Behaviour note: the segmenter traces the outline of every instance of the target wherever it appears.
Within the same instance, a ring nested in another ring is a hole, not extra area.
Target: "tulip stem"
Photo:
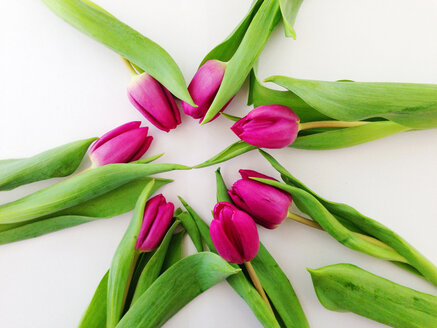
[[[123,57],[121,57],[123,61],[128,69],[130,74],[132,75],[130,76],[137,76],[138,74],[134,68],[133,67],[131,62],[130,61]]]
[[[314,128],[344,128],[361,126],[366,124],[370,122],[356,121],[338,121],[332,120],[334,121],[318,121],[302,123],[299,124],[299,131],[302,130]]]
[[[244,264],[255,287],[269,308],[273,313],[273,310],[265,292],[259,279],[251,263],[249,262],[244,262]]]
[[[321,225],[314,221],[303,217],[297,214],[293,213],[289,211],[287,217],[295,221],[320,230],[325,231]],[[380,247],[391,250],[395,250],[393,248],[384,243],[377,239],[370,236],[359,233],[353,232],[353,234],[366,241]]]

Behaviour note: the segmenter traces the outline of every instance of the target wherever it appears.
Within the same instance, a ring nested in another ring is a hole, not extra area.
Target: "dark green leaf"
[[[106,318],[107,296],[107,291],[108,279],[109,271],[107,271],[101,280],[90,303],[79,324],[78,328],[106,328]]]
[[[187,231],[183,230],[181,232],[177,233],[174,234],[169,246],[162,268],[161,273],[165,272],[165,271],[180,260],[181,260],[183,256],[182,253],[182,243],[186,232]]]
[[[245,153],[257,148],[257,147],[250,145],[245,142],[240,140],[231,145],[218,154],[206,161],[193,167],[194,168],[201,168],[211,166],[228,160]]]
[[[195,246],[197,251],[199,252],[203,251],[203,245],[200,233],[194,220],[188,212],[183,212],[176,216],[182,223],[185,229],[188,233],[192,241]]]
[[[227,202],[232,203],[231,197],[230,197],[228,193],[228,189],[221,174],[220,169],[219,167],[215,172],[216,176],[216,185],[217,193],[216,191],[217,197],[217,202]]]

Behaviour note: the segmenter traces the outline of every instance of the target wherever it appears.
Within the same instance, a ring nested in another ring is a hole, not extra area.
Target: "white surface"
[[[128,102],[125,91],[129,76],[119,58],[109,50],[78,32],[54,15],[39,1],[0,1],[1,58],[0,65],[0,158],[24,157],[61,144],[82,138],[99,135],[122,123],[142,118]],[[285,39],[281,28],[274,32],[260,59],[260,77],[278,74],[317,79],[352,79],[362,81],[393,81],[437,83],[437,0],[305,0],[296,22],[297,40]],[[302,181],[328,199],[345,202],[394,229],[436,263],[437,198],[437,129],[401,134],[352,148],[330,151],[283,150],[270,152]],[[42,328],[75,327],[108,265],[131,216],[127,214],[120,217],[87,224],[41,237],[0,247],[0,326],[10,328]],[[191,79],[199,62],[208,51],[227,36],[248,9],[250,1],[224,1],[186,0],[182,1],[100,0],[99,4],[167,49],[181,67],[187,81]],[[260,230],[261,238],[286,273],[295,288],[312,327],[383,327],[377,323],[349,313],[336,313],[324,309],[317,300],[306,267],[314,268],[341,262],[350,262],[409,287],[436,294],[436,287],[390,264],[347,249],[326,234],[291,222],[286,222],[274,231]],[[216,153],[237,139],[228,129],[231,123],[223,119],[202,127],[189,117],[184,117],[182,125],[168,134],[151,128],[155,140],[148,154],[167,152],[161,161],[195,164]],[[260,327],[259,323],[241,298],[225,283],[220,283],[197,298],[171,319],[164,327]],[[163,190],[167,198],[179,205],[176,195],[180,194],[208,220],[215,197],[214,167],[201,170],[164,174],[177,180]],[[220,166],[229,185],[236,179],[238,168],[252,168],[271,175],[275,171],[254,151]],[[1,202],[10,201],[55,182],[51,180],[0,193]],[[231,104],[228,112],[239,115],[247,111],[245,87]]]

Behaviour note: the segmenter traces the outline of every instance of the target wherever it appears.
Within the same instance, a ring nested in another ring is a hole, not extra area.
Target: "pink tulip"
[[[149,120],[157,128],[167,132],[171,129],[176,128],[181,122],[179,110],[171,93],[153,77],[146,73],[141,74],[133,77],[131,82],[128,87],[128,97],[131,102],[145,118]]]
[[[254,146],[266,148],[283,148],[293,143],[297,136],[299,129],[299,117],[288,107],[281,105],[263,105],[254,109],[247,115],[235,123],[231,128],[234,133],[242,140]]]
[[[148,127],[140,127],[141,123],[140,121],[133,121],[120,126],[106,133],[95,142],[90,149],[90,156],[91,160],[95,166],[101,166],[113,163],[125,163],[138,160],[148,149],[153,139],[151,136],[147,136],[148,132]]]
[[[167,203],[165,198],[161,193],[147,201],[146,206],[145,205],[143,220],[142,224],[136,245],[136,249],[146,252],[151,251],[158,247],[169,227],[173,217],[174,211],[174,204],[170,202]]]
[[[226,63],[216,60],[207,60],[199,69],[194,76],[188,88],[188,90],[193,100],[199,107],[194,107],[187,103],[182,101],[182,107],[185,114],[191,116],[195,119],[200,119],[201,122],[213,101],[220,87],[226,68]],[[225,109],[228,104],[227,104],[220,110],[222,111]],[[214,119],[219,115],[218,113]]]
[[[287,216],[289,208],[292,202],[292,198],[290,194],[269,185],[250,179],[251,177],[255,177],[276,180],[274,179],[252,170],[239,170],[240,173],[243,179],[236,181],[229,192],[228,192],[234,203],[241,209],[250,214],[257,223],[268,229],[273,229],[280,225]]]
[[[250,261],[257,255],[259,248],[259,239],[256,225],[252,218],[246,213],[238,209],[233,205],[227,202],[221,202],[215,205],[213,213],[214,217],[210,227],[210,234],[215,247],[220,256],[229,262],[241,264]]]

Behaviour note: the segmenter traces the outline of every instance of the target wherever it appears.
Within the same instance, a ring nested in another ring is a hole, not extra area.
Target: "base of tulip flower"
[[[338,121],[332,120],[334,121],[318,121],[302,123],[299,124],[299,131],[307,129],[316,128],[344,128],[361,126],[366,124],[370,122],[356,121]]]
[[[273,310],[265,292],[259,279],[251,263],[249,262],[244,262],[244,264],[255,287],[265,302],[272,312],[273,312]]]

